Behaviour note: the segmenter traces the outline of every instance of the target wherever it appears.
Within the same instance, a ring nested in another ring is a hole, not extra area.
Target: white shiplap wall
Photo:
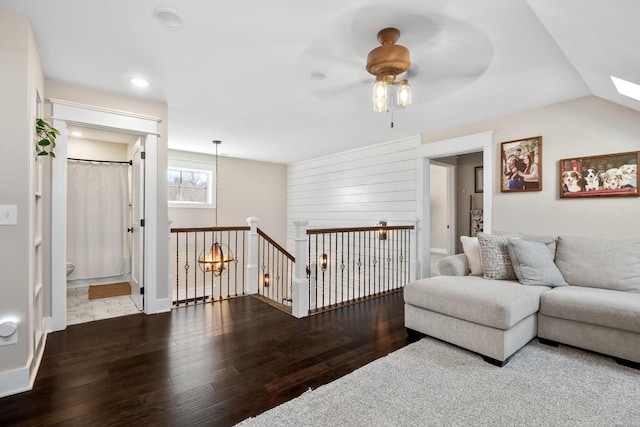
[[[293,220],[308,220],[310,228],[372,226],[385,219],[388,225],[415,225],[416,215],[416,190],[417,148],[421,142],[419,136],[366,147],[319,158],[295,163],[288,165],[287,186],[288,248],[293,249]]]

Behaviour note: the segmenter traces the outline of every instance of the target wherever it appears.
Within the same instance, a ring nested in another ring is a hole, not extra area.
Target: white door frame
[[[419,227],[418,232],[417,258],[418,262],[416,269],[419,278],[430,277],[430,220],[429,216],[430,198],[430,188],[429,184],[430,174],[430,163],[432,159],[481,151],[483,152],[483,179],[485,191],[483,193],[484,229],[487,233],[492,231],[492,205],[494,183],[493,148],[493,131],[480,133],[421,145],[417,150],[417,215]]]
[[[52,162],[51,195],[51,275],[52,297],[51,315],[46,326],[49,331],[63,330],[67,327],[66,280],[67,210],[67,125],[71,124],[138,134],[144,137],[146,141],[145,180],[147,184],[147,190],[144,201],[146,208],[145,226],[150,232],[145,233],[145,248],[155,248],[158,240],[157,233],[153,231],[158,229],[157,200],[158,128],[159,118],[124,112],[55,99],[50,99],[52,106],[52,117],[53,125],[62,134],[57,138],[56,155]],[[144,273],[147,283],[145,290],[145,313],[149,314],[165,310],[154,303],[157,295],[157,253],[153,250],[148,250],[145,258]]]

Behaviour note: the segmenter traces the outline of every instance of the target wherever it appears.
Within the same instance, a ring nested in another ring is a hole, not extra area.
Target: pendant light
[[[198,264],[201,270],[206,273],[211,273],[216,277],[221,275],[224,271],[228,269],[228,263],[232,262],[235,260],[233,252],[225,245],[218,242],[217,236],[216,236],[213,243],[209,248],[202,252],[198,260]],[[212,141],[216,148],[215,153],[215,222],[214,227],[217,227],[218,223],[218,194],[218,147],[222,142],[218,140]]]

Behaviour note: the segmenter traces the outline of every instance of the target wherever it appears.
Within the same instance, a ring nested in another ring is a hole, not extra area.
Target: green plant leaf
[[[54,153],[53,152],[49,152],[49,156],[53,158],[55,158],[56,157]]]
[[[39,146],[43,147],[47,146],[51,144],[49,140],[47,139],[41,139],[38,143]]]
[[[39,152],[38,152],[37,156],[45,156],[49,155],[49,153],[45,151],[41,151]]]

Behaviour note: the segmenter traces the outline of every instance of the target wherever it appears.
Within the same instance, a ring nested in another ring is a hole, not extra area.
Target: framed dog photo
[[[505,142],[501,143],[501,161],[502,161],[500,186],[501,192],[509,192],[542,191],[542,136],[537,136],[530,138]]]
[[[640,151],[566,159],[560,159],[560,198],[588,197],[623,196],[638,196],[637,166],[640,161]]]

